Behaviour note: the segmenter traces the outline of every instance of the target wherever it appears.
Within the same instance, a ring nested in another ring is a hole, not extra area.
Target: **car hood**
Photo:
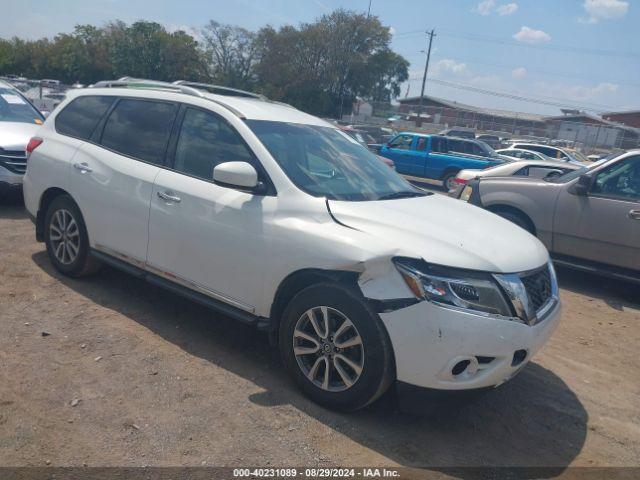
[[[385,242],[401,256],[419,257],[430,263],[467,269],[500,273],[511,273],[529,270],[539,267],[548,261],[548,252],[539,240],[524,230],[510,222],[489,212],[464,202],[441,195],[434,194],[426,197],[366,202],[347,202],[330,200],[328,204],[333,216],[344,225],[372,235]]]
[[[0,148],[7,150],[20,150],[24,151],[31,137],[33,137],[40,127],[39,125],[35,124],[20,122],[0,122]]]

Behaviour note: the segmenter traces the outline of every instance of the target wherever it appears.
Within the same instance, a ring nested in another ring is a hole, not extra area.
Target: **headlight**
[[[429,264],[421,260],[402,257],[396,257],[393,261],[408,287],[419,300],[427,300],[445,307],[462,309],[513,318],[516,316],[497,283],[489,273],[477,272],[438,266]]]

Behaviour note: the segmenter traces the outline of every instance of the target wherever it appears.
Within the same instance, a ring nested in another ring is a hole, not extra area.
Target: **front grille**
[[[546,266],[539,271],[520,277],[525,289],[529,300],[530,310],[533,312],[537,312],[549,299],[552,295],[552,288],[550,271],[548,266]]]
[[[4,167],[10,171],[14,173],[21,174],[25,174],[27,166],[26,153],[25,151],[16,150],[5,150],[0,148],[0,165]]]

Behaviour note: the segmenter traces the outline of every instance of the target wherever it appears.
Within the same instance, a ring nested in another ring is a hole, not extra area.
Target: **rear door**
[[[554,223],[554,235],[553,250],[559,253],[622,267],[640,270],[640,155],[625,158],[598,171],[595,175],[592,186],[587,196],[572,195],[566,187],[559,196]]]
[[[220,163],[235,161],[248,162],[255,166],[262,180],[269,184],[258,161],[240,135],[224,118],[210,111],[194,107],[185,107],[182,115],[181,124],[172,149],[174,158],[170,169],[162,169],[155,180],[151,202],[147,263],[150,271],[248,312],[253,312],[261,291],[265,269],[261,267],[267,259],[266,249],[265,218],[269,218],[275,208],[277,198],[272,195],[260,195],[216,184],[213,180],[213,168]]]
[[[135,264],[143,265],[146,257],[148,230],[149,208],[154,180],[164,162],[168,141],[178,108],[175,103],[129,97],[118,99],[92,138],[94,142],[85,143],[74,158],[71,173],[72,194],[81,208],[89,234],[90,243],[92,247]]]

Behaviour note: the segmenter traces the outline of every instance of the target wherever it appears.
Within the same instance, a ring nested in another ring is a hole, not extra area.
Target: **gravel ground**
[[[263,335],[158,288],[107,267],[91,279],[73,280],[58,275],[49,263],[43,245],[35,242],[33,226],[20,202],[0,203],[0,465],[21,466],[167,466],[192,465],[259,466],[350,465],[409,466],[437,471],[444,466],[555,466],[560,474],[566,466],[640,466],[640,288],[567,270],[558,271],[564,310],[562,322],[551,341],[515,379],[463,409],[425,418],[397,413],[391,395],[363,411],[351,415],[331,413],[300,396]]]

